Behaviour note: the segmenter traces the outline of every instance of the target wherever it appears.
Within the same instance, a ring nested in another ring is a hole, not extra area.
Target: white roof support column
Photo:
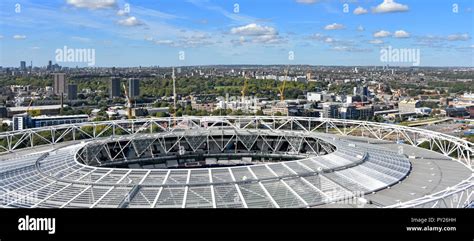
[[[92,204],[89,208],[93,208],[107,195],[116,187],[113,186],[109,188],[110,189],[106,191],[96,202]]]
[[[89,175],[96,170],[98,169],[96,168],[94,168],[94,170],[84,173],[84,174],[75,180],[76,181],[80,180],[88,175]]]
[[[74,171],[67,174],[62,177],[62,179],[63,179],[73,174],[74,174],[79,171],[83,170],[85,167],[81,167],[79,168],[74,170]]]
[[[281,163],[282,165],[283,166],[289,170],[296,175],[298,175],[298,173],[292,169],[283,162]]]
[[[210,186],[211,190],[211,195],[213,208],[216,208],[216,204],[215,193],[213,185],[212,186],[213,181],[212,177],[211,168],[208,169],[209,176],[209,180],[211,184]]]
[[[163,187],[160,187],[160,188],[151,206],[151,208],[154,208],[155,207],[159,197],[163,189]],[[168,171],[165,177],[162,182],[162,185],[165,184],[170,174],[171,170],[168,170]]]
[[[65,203],[59,208],[63,208],[69,204],[75,199],[81,195],[86,191],[90,189],[93,186],[88,186],[86,187],[80,192]]]
[[[151,172],[151,170],[148,170],[144,176],[143,177],[138,184],[139,185],[141,185]]]
[[[280,176],[272,170],[268,165],[268,164],[263,165],[276,177]]]
[[[115,183],[118,184],[124,180],[131,172],[133,170],[128,170],[127,173],[126,173]]]
[[[98,179],[93,183],[98,183],[100,181],[106,176],[111,173],[114,169],[112,169],[110,170]]]
[[[284,180],[280,180],[280,182],[281,182],[289,189],[291,193],[295,195],[306,207],[309,207],[308,203],[297,193],[296,194],[296,190],[295,192],[294,189],[289,186]]]
[[[300,180],[304,181],[303,182],[307,184],[323,196],[328,200],[330,200],[330,197],[318,188],[315,186],[310,182],[305,179],[306,178],[300,177]]]
[[[185,208],[186,204],[187,195],[189,187],[189,183],[191,171],[189,168],[187,175],[185,190],[183,198],[182,207],[183,208]]]
[[[236,184],[234,184],[240,199],[241,199],[242,203],[244,207],[244,208],[248,208],[247,203],[246,203],[244,198],[238,185],[238,184],[234,183]],[[231,168],[227,168],[227,169],[230,174],[233,181],[235,182],[236,180],[231,170],[229,169]]]
[[[260,181],[258,181],[258,183],[268,197],[269,199],[276,208],[279,208],[279,206],[277,202],[276,202],[268,191]],[[257,176],[255,174],[248,165],[247,168],[254,178],[258,180]]]

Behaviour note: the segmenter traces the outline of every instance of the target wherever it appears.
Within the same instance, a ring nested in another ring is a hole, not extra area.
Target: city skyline
[[[277,5],[272,1],[203,1],[195,0],[158,2],[109,0],[97,1],[77,0],[37,2],[8,0],[0,2],[3,11],[0,15],[0,45],[1,49],[0,67],[18,67],[23,60],[28,66],[32,60],[34,66],[46,66],[49,60],[62,66],[77,67],[191,66],[196,65],[267,65],[280,64],[287,65],[380,66],[413,66],[416,61],[381,62],[381,49],[418,50],[419,66],[474,66],[472,31],[473,3],[469,1],[445,1],[435,4],[425,1],[390,0],[348,1],[280,0]],[[80,61],[58,62],[58,50],[66,49],[93,50],[93,61]]]

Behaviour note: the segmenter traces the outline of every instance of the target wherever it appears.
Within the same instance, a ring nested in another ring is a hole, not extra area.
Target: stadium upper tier
[[[5,207],[74,208],[267,208],[314,207],[425,207],[450,206],[445,202],[455,198],[456,207],[463,207],[472,202],[472,144],[436,133],[417,129],[376,123],[314,118],[274,117],[182,117],[72,124],[6,133],[0,139],[5,150],[0,157],[0,205]],[[424,142],[431,150],[419,148]]]

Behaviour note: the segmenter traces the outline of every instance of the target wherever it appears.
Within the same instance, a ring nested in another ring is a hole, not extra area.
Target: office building
[[[77,84],[69,84],[68,87],[67,95],[69,100],[76,100],[77,98]]]
[[[416,108],[420,108],[421,106],[421,102],[417,100],[412,100],[406,99],[408,100],[403,100],[398,103],[398,108],[400,113],[411,113],[416,111]]]
[[[54,94],[59,95],[67,93],[67,84],[64,73],[53,73],[53,86]]]
[[[327,118],[338,118],[339,114],[339,110],[338,109],[340,105],[339,103],[324,103],[323,106],[322,117]]]
[[[89,120],[89,116],[85,114],[81,114],[83,115],[75,115],[53,116],[41,116],[33,117],[29,118],[31,119],[28,123],[27,128],[35,128],[47,126],[50,126],[66,124],[70,124],[86,122]]]
[[[129,94],[128,92],[130,98],[138,97],[140,94],[140,92],[139,79],[135,78],[130,78],[129,81]]]
[[[46,116],[44,115],[40,116],[32,117],[26,113],[13,116],[13,130],[21,130],[31,128],[36,128],[41,127],[58,125],[80,123],[89,121],[89,116],[84,114],[82,115],[76,115],[54,116]]]
[[[121,88],[120,85],[120,78],[116,77],[111,77],[110,82],[110,87],[109,92],[110,90],[109,97],[111,98],[120,97]]]
[[[26,61],[20,61],[20,69],[21,71],[25,71],[26,69]]]
[[[0,118],[7,118],[7,112],[8,114],[7,109],[5,106],[0,106]]]
[[[23,113],[23,114],[14,115],[12,119],[13,125],[13,130],[22,130],[28,128],[29,117],[27,113]]]

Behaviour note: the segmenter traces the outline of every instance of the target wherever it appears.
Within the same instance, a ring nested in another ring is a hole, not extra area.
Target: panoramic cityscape
[[[473,2],[469,0],[436,2],[399,0],[338,0],[218,1],[204,0],[158,1],[89,0],[17,1],[5,0],[0,5],[0,207],[10,208],[391,208],[472,208],[474,203],[473,147],[474,137],[474,79]],[[441,230],[448,232],[457,230],[454,224]]]

